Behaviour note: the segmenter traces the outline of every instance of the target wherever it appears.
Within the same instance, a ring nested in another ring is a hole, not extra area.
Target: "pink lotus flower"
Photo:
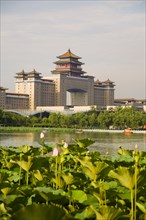
[[[53,150],[52,156],[58,156],[59,152],[57,147],[56,146]]]

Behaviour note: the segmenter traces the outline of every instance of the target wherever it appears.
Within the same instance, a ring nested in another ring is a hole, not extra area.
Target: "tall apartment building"
[[[17,74],[16,79],[16,93],[21,93],[30,95],[29,96],[29,109],[33,110],[36,109],[36,106],[49,106],[54,105],[54,97],[55,85],[53,81],[48,79],[42,79],[41,73],[37,72],[35,69],[31,72],[25,72],[23,71],[15,74]]]

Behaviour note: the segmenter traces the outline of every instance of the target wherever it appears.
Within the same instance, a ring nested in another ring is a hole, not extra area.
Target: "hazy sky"
[[[116,83],[115,98],[146,98],[145,91],[146,80],[145,65],[145,11],[146,4],[145,0],[117,0],[112,1],[108,0],[80,1],[76,0],[72,1],[68,0],[52,0],[26,1],[1,0],[1,86],[9,88],[9,92],[15,92],[15,74],[23,70],[31,72],[34,68],[45,76],[51,76],[51,70],[55,69],[55,64],[52,63],[59,59],[55,57],[64,53],[70,48],[72,52],[83,58],[79,61],[84,62],[83,69],[89,75],[93,75],[97,79],[105,82],[108,78]]]

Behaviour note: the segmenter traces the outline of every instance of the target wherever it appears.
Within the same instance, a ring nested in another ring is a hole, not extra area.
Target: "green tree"
[[[101,128],[109,128],[113,123],[113,112],[103,111],[105,112],[100,112],[100,113],[97,118],[97,122]]]
[[[59,127],[59,125],[58,114],[57,114],[53,112],[53,113],[50,114],[48,119],[49,123],[49,126],[54,127]]]
[[[97,126],[97,117],[96,113],[91,113],[93,114],[89,114],[88,117],[89,126],[92,128],[95,128],[93,127]]]

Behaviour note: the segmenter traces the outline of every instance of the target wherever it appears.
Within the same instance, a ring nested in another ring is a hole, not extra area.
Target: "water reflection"
[[[79,133],[71,132],[73,133],[63,132],[48,132],[48,130],[45,134],[45,142],[48,144],[61,143],[63,139],[64,140],[69,143],[73,143],[73,139],[79,139],[90,138],[94,140],[95,142],[90,148],[91,151],[96,150],[100,151],[103,155],[104,154],[108,151],[110,155],[114,153],[118,150],[120,146],[127,149],[134,149],[136,144],[137,144],[140,150],[146,151],[146,134],[136,134],[136,133],[129,135],[125,135],[121,133],[113,133],[87,132]],[[36,132],[31,132],[27,133],[1,133],[0,138],[0,145],[3,146],[13,146],[28,145],[32,145],[37,147],[40,146],[40,133]]]

